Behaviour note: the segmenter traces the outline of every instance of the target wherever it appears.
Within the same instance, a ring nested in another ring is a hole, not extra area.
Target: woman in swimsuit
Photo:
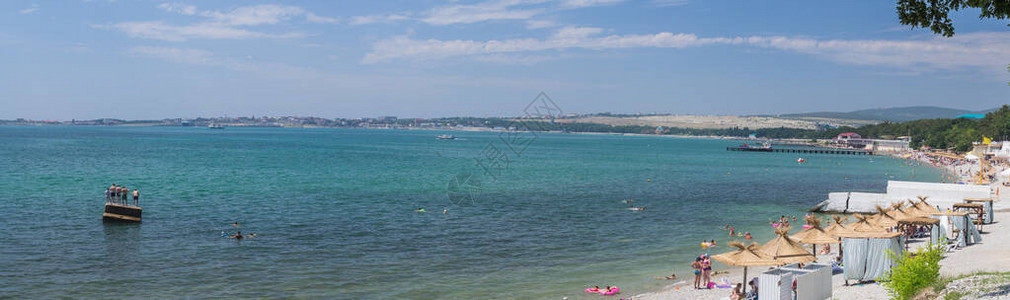
[[[705,257],[701,264],[702,265],[703,279],[704,286],[707,288],[710,281],[711,271],[711,262],[708,256],[705,256]]]

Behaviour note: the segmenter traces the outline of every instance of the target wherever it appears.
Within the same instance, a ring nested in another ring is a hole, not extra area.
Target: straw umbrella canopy
[[[891,214],[889,210],[878,205],[875,207],[878,212],[870,217],[869,216],[870,222],[879,227],[892,227],[897,226],[898,219]]]
[[[893,218],[900,221],[900,220],[917,216],[916,214],[912,214],[907,210],[902,208],[903,202],[898,202],[893,204],[888,212]]]
[[[768,256],[782,264],[799,263],[805,263],[813,261],[817,258],[814,255],[806,251],[799,243],[788,236],[789,227],[781,227],[775,230],[777,237],[760,247],[759,250]]]
[[[825,231],[821,227],[821,222],[818,218],[810,216],[807,220],[811,226],[803,230],[799,233],[790,237],[793,239],[802,244],[812,244],[814,256],[817,252],[816,247],[817,244],[833,244],[840,243],[840,241]],[[796,238],[799,234],[800,238]]]
[[[837,233],[848,232],[854,231],[849,226],[843,223],[849,216],[843,216],[837,215],[833,217],[834,223],[824,228],[824,231],[833,236],[837,237]]]
[[[917,210],[919,215],[928,215],[934,213],[939,213],[940,211],[935,207],[929,204],[926,200],[929,197],[923,196],[918,196],[919,202],[913,204]],[[912,199],[908,201],[913,202]]]
[[[746,282],[747,278],[747,268],[751,266],[774,266],[780,264],[757,249],[760,248],[756,242],[746,246],[739,242],[731,242],[730,246],[738,249],[737,250],[712,256],[712,259],[716,260],[728,265],[735,266],[743,266],[744,268],[743,282]],[[746,285],[744,285],[744,292],[746,292]]]
[[[856,222],[847,227],[853,232],[886,232],[886,229],[878,226],[871,222],[868,216],[861,215],[859,214],[855,214]],[[836,237],[840,234],[836,233]]]

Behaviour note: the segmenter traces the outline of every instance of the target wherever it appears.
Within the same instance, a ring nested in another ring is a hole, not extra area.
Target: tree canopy
[[[1010,18],[1010,1],[1006,0],[897,0],[897,11],[901,25],[910,25],[914,27],[928,28],[937,34],[941,34],[946,37],[954,36],[954,27],[949,16],[952,11],[958,11],[965,8],[978,8],[982,11],[979,16],[980,19],[994,18],[1000,20]]]

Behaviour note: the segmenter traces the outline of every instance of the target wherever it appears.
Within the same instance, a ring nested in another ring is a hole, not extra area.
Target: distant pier
[[[813,149],[787,148],[772,148],[750,147],[727,147],[726,150],[729,151],[763,152],[799,153],[824,154],[833,154],[856,155],[872,155],[872,151],[862,150],[834,149],[817,148]]]

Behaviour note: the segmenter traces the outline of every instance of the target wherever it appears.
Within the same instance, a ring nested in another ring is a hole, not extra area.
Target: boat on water
[[[225,127],[224,125],[216,123],[212,123],[208,125],[209,130],[210,129],[224,129]]]
[[[442,140],[452,140],[456,139],[456,137],[452,135],[442,134],[444,135],[440,135],[436,136],[437,139]]]

